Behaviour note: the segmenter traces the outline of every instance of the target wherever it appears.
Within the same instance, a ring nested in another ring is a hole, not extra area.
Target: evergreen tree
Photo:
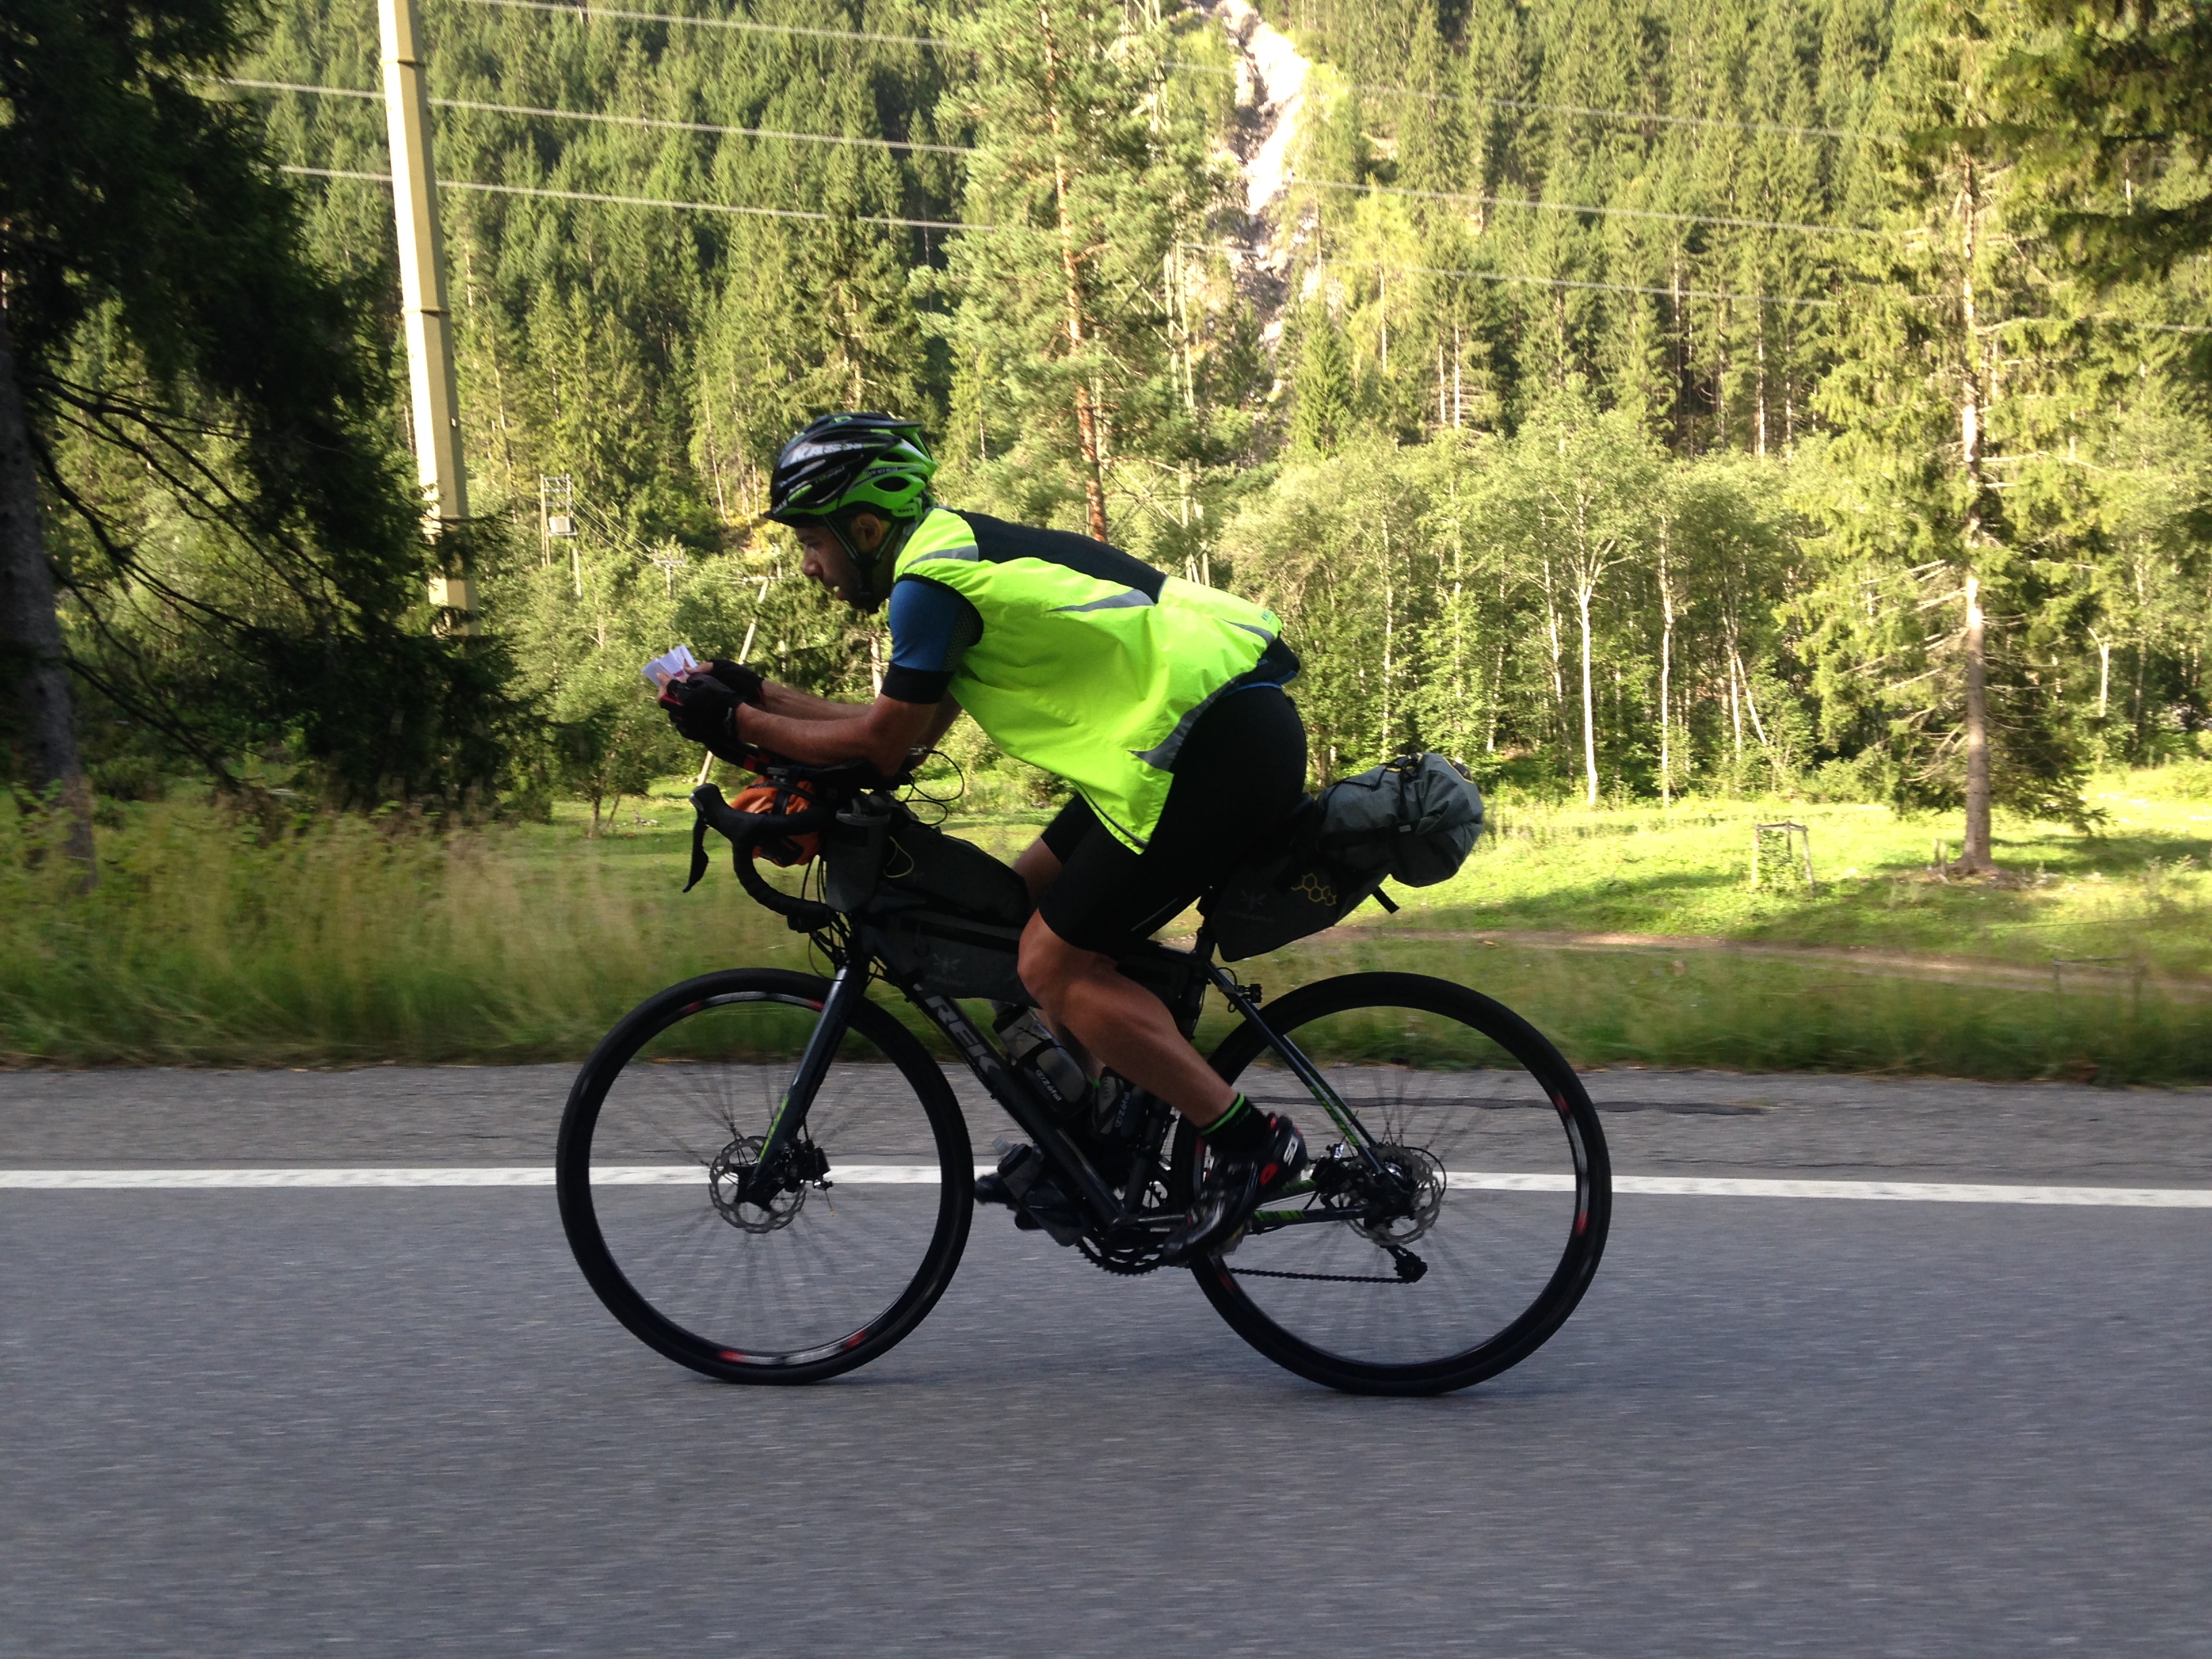
[[[2080,816],[2078,753],[2063,707],[2027,655],[2039,612],[2053,600],[2051,564],[2039,559],[2016,457],[2035,457],[2048,389],[2067,369],[2062,301],[2013,210],[2014,177],[1990,154],[1986,78],[2001,47],[1967,4],[1933,0],[1899,60],[1887,118],[1918,137],[1900,147],[1891,182],[1897,203],[1893,229],[1851,305],[1845,358],[1820,394],[1822,410],[1838,428],[1831,495],[1821,504],[1828,581],[1805,613],[1813,623],[1825,717],[1832,739],[1854,723],[1882,720],[1903,799],[1964,805],[1965,831],[1957,868],[1969,875],[1991,871],[1990,811],[1999,803]]]
[[[7,575],[6,624],[31,784],[60,789],[82,811],[60,655],[104,707],[230,782],[246,749],[294,737],[339,792],[356,798],[460,786],[489,772],[497,662],[429,635],[424,593],[429,559],[390,430],[377,417],[392,396],[356,296],[308,256],[295,198],[274,174],[251,112],[202,96],[201,83],[236,66],[258,14],[229,0],[26,1],[0,14],[0,296],[6,389],[0,398],[0,543]]]
[[[2021,149],[2029,176],[2055,198],[2049,222],[2095,278],[2109,283],[2164,279],[2180,264],[2212,251],[2212,191],[2206,179],[2212,153],[2212,10],[2180,0],[2023,0],[2027,17],[2037,28],[1999,70],[1994,91],[2011,141]],[[2192,360],[2197,374],[2212,380],[2212,337],[2199,335]],[[2192,322],[2203,319],[2202,285],[2195,286]]]
[[[1115,12],[991,0],[963,25],[962,37],[977,53],[976,79],[957,94],[978,137],[964,198],[966,217],[989,228],[956,237],[950,255],[950,287],[958,308],[949,333],[956,373],[990,372],[999,378],[975,403],[1000,410],[1008,447],[975,478],[993,500],[1023,516],[1051,517],[1064,492],[1081,500],[1079,523],[1094,537],[1108,536],[1109,491],[1144,507],[1157,499],[1159,471],[1193,459],[1196,398],[1176,343],[1188,337],[1187,280],[1176,276],[1182,243],[1198,243],[1220,189],[1206,162],[1204,102],[1180,94],[1168,75],[1171,25]]]
[[[1290,439],[1293,453],[1325,456],[1340,448],[1350,434],[1354,420],[1352,374],[1345,338],[1323,303],[1309,304],[1300,337],[1294,408]]]

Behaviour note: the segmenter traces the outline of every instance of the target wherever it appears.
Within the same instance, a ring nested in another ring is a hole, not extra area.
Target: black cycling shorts
[[[1060,939],[1079,947],[1118,957],[1147,938],[1222,879],[1257,840],[1279,826],[1303,796],[1307,767],[1307,734],[1293,702],[1278,685],[1255,685],[1224,695],[1192,727],[1175,760],[1172,783],[1157,829],[1142,854],[1132,850],[1106,830],[1080,796],[1070,802],[1045,830],[1042,839],[1064,866],[1037,905],[1045,922]]]

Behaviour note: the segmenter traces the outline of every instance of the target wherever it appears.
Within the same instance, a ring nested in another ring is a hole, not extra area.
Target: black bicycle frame
[[[912,982],[891,981],[949,1039],[981,1083],[1057,1169],[1074,1181],[1073,1198],[1103,1232],[1165,1225],[1164,1219],[1124,1203],[1060,1127],[1052,1109],[1018,1078],[951,999]],[[791,1150],[877,964],[859,934],[849,935],[815,1026],[737,1200],[763,1204],[783,1186]],[[737,813],[710,783],[693,792],[696,819],[690,883],[695,885],[707,869],[703,836],[711,824],[731,841],[739,884],[763,907],[785,916],[794,930],[811,933],[836,922],[839,914],[826,905],[781,894],[763,882],[750,855],[751,845],[767,833],[819,830],[830,818],[827,807],[784,817]],[[1310,1060],[1263,1018],[1255,997],[1216,963],[1202,928],[1198,950],[1177,953],[1156,946],[1133,963],[1195,965],[1241,1017],[1251,1023],[1328,1114],[1372,1171],[1382,1172],[1373,1136]],[[1193,995],[1179,1015],[1187,1036],[1194,1028],[1198,1002]],[[1139,1149],[1158,1168],[1158,1146]],[[1125,1188],[1134,1200],[1144,1190],[1133,1178]]]
[[[1055,1112],[1015,1072],[952,999],[913,986],[899,988],[946,1037],[982,1085],[1056,1169],[1073,1181],[1073,1198],[1101,1233],[1164,1226],[1171,1219],[1135,1207],[1142,1186],[1128,1182],[1129,1202],[1117,1197],[1080,1146],[1062,1129]],[[857,951],[836,970],[818,1019],[766,1133],[746,1186],[761,1183],[763,1201],[782,1183],[781,1165],[798,1136],[851,1019],[852,1005],[865,997],[872,967]],[[1373,1136],[1318,1069],[1290,1040],[1270,1027],[1246,989],[1218,965],[1206,963],[1206,975],[1237,1013],[1254,1024],[1370,1167],[1380,1172]],[[1135,1151],[1159,1166],[1159,1147],[1152,1145]],[[738,1201],[753,1201],[753,1193],[746,1189]]]

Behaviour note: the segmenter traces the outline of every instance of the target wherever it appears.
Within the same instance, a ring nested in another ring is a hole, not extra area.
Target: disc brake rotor
[[[1425,1148],[1382,1142],[1372,1148],[1379,1172],[1347,1148],[1338,1146],[1315,1169],[1313,1179],[1321,1207],[1340,1213],[1358,1232],[1387,1249],[1400,1248],[1425,1235],[1434,1224],[1442,1205],[1446,1182],[1442,1162]]]
[[[810,1188],[787,1163],[787,1179],[765,1195],[757,1194],[741,1202],[739,1197],[757,1167],[763,1138],[755,1136],[735,1139],[716,1156],[708,1169],[710,1199],[718,1212],[730,1224],[751,1234],[765,1234],[787,1226],[804,1206]]]

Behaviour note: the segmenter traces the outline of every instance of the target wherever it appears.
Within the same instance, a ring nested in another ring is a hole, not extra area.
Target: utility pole
[[[468,518],[454,366],[417,0],[379,0],[385,91],[412,401],[414,441],[419,477],[427,496],[426,528],[433,539]],[[451,563],[430,585],[430,603],[442,609],[451,632],[473,633],[476,606],[473,580]]]

